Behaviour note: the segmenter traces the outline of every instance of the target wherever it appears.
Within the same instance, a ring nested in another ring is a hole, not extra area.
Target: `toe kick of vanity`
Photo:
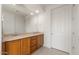
[[[35,34],[35,35],[28,36],[27,35],[20,38],[19,38],[16,39],[16,38],[15,39],[14,38],[12,40],[3,41],[2,50],[4,52],[2,53],[3,55],[29,55],[31,54],[37,50],[41,47],[43,46],[43,43],[44,43],[44,34]],[[14,40],[13,40],[14,39]]]

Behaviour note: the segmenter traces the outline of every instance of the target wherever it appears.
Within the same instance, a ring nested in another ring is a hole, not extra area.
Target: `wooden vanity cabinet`
[[[37,48],[41,48],[39,47],[43,46],[43,44],[44,40],[43,42],[44,36],[42,35],[38,35],[37,38]]]
[[[2,55],[5,55],[6,53],[6,43],[4,41],[2,44]]]
[[[7,55],[20,55],[21,54],[20,51],[20,40],[13,40],[15,41],[10,41],[6,42],[6,49]]]
[[[43,46],[44,42],[44,35],[42,33],[41,38],[41,44],[39,45]]]
[[[3,49],[2,50],[8,54],[6,55],[29,55],[33,53],[35,51],[42,46],[43,46],[43,35],[41,34],[42,35],[38,35],[24,38],[15,40],[9,41],[3,43]]]
[[[34,37],[30,37],[22,39],[21,40],[21,55],[30,55],[31,54],[36,50],[37,46],[36,47],[37,43],[37,39],[36,41],[37,37],[38,36],[32,36]]]
[[[21,55],[29,55],[30,53],[30,39],[32,38],[23,38],[25,39],[21,39]]]
[[[30,45],[30,53],[32,53],[37,50],[37,36],[33,36],[32,38],[31,36]]]

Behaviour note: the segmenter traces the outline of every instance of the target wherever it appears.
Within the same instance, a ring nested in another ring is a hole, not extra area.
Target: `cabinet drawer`
[[[36,40],[31,40],[31,46],[32,46],[36,45]]]
[[[33,36],[33,37],[30,38],[32,39],[37,39],[37,36]]]
[[[30,51],[31,53],[35,51],[36,50],[36,46],[32,46],[34,47],[31,47]]]
[[[31,43],[35,43],[36,41],[36,39],[32,39],[31,42]]]
[[[34,37],[33,37],[30,42],[30,45],[33,46],[37,44],[37,40],[36,39],[38,38]]]

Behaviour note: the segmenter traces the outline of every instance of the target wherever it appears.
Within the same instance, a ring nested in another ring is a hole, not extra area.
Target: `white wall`
[[[1,25],[1,3],[0,5],[0,55],[1,53],[1,47],[2,43],[1,45],[2,41],[1,43],[2,39],[2,33],[1,35],[2,31],[1,28],[2,30]]]
[[[44,34],[44,46],[50,48],[51,46],[50,41],[51,43],[50,30],[50,14],[47,10],[47,12],[40,13],[40,14],[28,17],[26,17],[26,32],[43,32]]]
[[[9,34],[20,33],[24,33],[25,31],[25,17],[16,13],[11,12],[7,10],[2,9],[2,13],[3,19],[4,20],[3,23],[3,33],[5,34]]]
[[[15,29],[16,33],[25,33],[25,16],[20,15],[16,14],[15,17],[15,22],[16,26],[15,24],[16,30]],[[18,15],[18,16],[17,17],[17,15]]]
[[[35,16],[26,16],[26,32],[38,32],[38,21],[37,23],[38,19],[38,15],[33,15]]]
[[[74,16],[73,14],[73,20],[72,24],[73,28],[72,29],[74,33],[73,34],[73,43],[72,54],[79,54],[79,5],[76,5],[72,8],[74,8],[73,12]]]
[[[38,26],[39,32],[43,32],[44,34],[44,47],[52,48],[51,47],[51,23],[50,19],[51,21],[50,11],[48,9],[46,12],[42,13],[38,16]]]
[[[6,34],[13,34],[15,31],[15,26],[14,22],[15,22],[14,14],[9,12],[10,11],[2,10],[2,14],[3,22],[3,33]]]

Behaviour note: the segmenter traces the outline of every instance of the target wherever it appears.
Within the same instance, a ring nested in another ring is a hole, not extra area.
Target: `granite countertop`
[[[26,34],[28,33],[23,34],[13,35],[4,36],[3,38],[3,42],[15,40],[19,39],[26,38],[38,35],[42,34],[44,34],[39,32],[37,33],[30,33]]]

